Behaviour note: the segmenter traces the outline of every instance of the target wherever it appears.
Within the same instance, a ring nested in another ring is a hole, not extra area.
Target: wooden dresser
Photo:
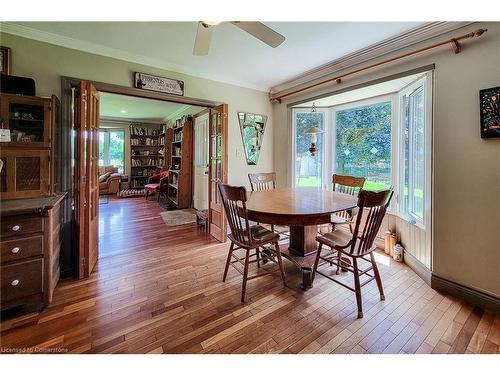
[[[1,310],[27,304],[35,304],[42,308],[51,302],[54,289],[58,281],[60,268],[59,258],[61,243],[61,211],[60,206],[65,194],[59,194],[54,196],[17,200],[0,201],[1,229],[0,245],[1,249],[0,258],[0,267],[1,289],[0,300]]]

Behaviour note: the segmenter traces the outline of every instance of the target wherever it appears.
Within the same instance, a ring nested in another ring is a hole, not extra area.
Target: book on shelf
[[[157,166],[157,160],[155,159],[149,159],[145,160],[137,159],[132,159],[131,161],[131,165],[132,167],[151,166]]]
[[[158,146],[158,140],[153,138],[143,138],[145,139],[137,138],[131,138],[130,141],[131,145],[134,146]]]
[[[131,124],[129,128],[130,130],[130,134],[132,135],[145,136],[158,136],[159,134],[159,129],[152,129],[154,128],[140,126],[140,124]]]

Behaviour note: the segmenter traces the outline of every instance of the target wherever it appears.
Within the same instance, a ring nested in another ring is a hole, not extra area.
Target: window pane
[[[300,187],[322,187],[322,173],[323,155],[324,151],[323,146],[323,133],[317,134],[317,139],[316,146],[318,150],[313,157],[309,150],[312,140],[310,134],[303,133],[307,128],[315,126],[324,131],[324,113],[312,112],[299,112],[295,114],[295,122],[296,126],[295,133],[295,186]]]
[[[99,133],[99,166],[104,166],[105,164],[105,132],[101,131]]]
[[[412,121],[414,128],[413,166],[413,183],[412,212],[414,215],[421,219],[423,218],[423,213],[424,203],[423,203],[425,168],[425,120],[424,97],[423,88],[421,87],[411,94]]]
[[[118,168],[118,172],[123,173],[124,169],[124,131],[109,131],[109,158],[110,164]]]
[[[341,110],[336,112],[336,158],[335,173],[345,175],[358,176],[367,178],[363,189],[370,190],[381,190],[387,188],[391,185],[391,101]]]

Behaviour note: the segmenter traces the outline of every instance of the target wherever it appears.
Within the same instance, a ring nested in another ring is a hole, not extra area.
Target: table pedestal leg
[[[317,244],[315,238],[317,234],[317,226],[316,225],[312,226],[290,226],[290,236],[289,247],[290,253],[300,256],[306,256],[313,253],[317,251]]]
[[[305,290],[312,286],[312,269],[317,249],[317,244],[315,238],[317,234],[317,226],[290,226],[290,235],[288,251],[294,262],[300,267],[302,274],[302,279],[301,288]]]

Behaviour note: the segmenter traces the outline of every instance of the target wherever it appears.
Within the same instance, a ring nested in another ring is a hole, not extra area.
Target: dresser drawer
[[[1,266],[1,299],[2,303],[40,293],[43,291],[43,259],[35,259],[31,260],[23,261],[9,265],[5,265]]]
[[[14,261],[36,256],[43,255],[43,235],[35,235],[28,237],[11,239],[11,240],[2,241],[1,244],[0,260],[2,264],[8,262]]]
[[[43,230],[43,218],[40,216],[8,216],[2,218],[1,223],[1,237],[14,236],[23,236],[29,234],[40,232]]]

